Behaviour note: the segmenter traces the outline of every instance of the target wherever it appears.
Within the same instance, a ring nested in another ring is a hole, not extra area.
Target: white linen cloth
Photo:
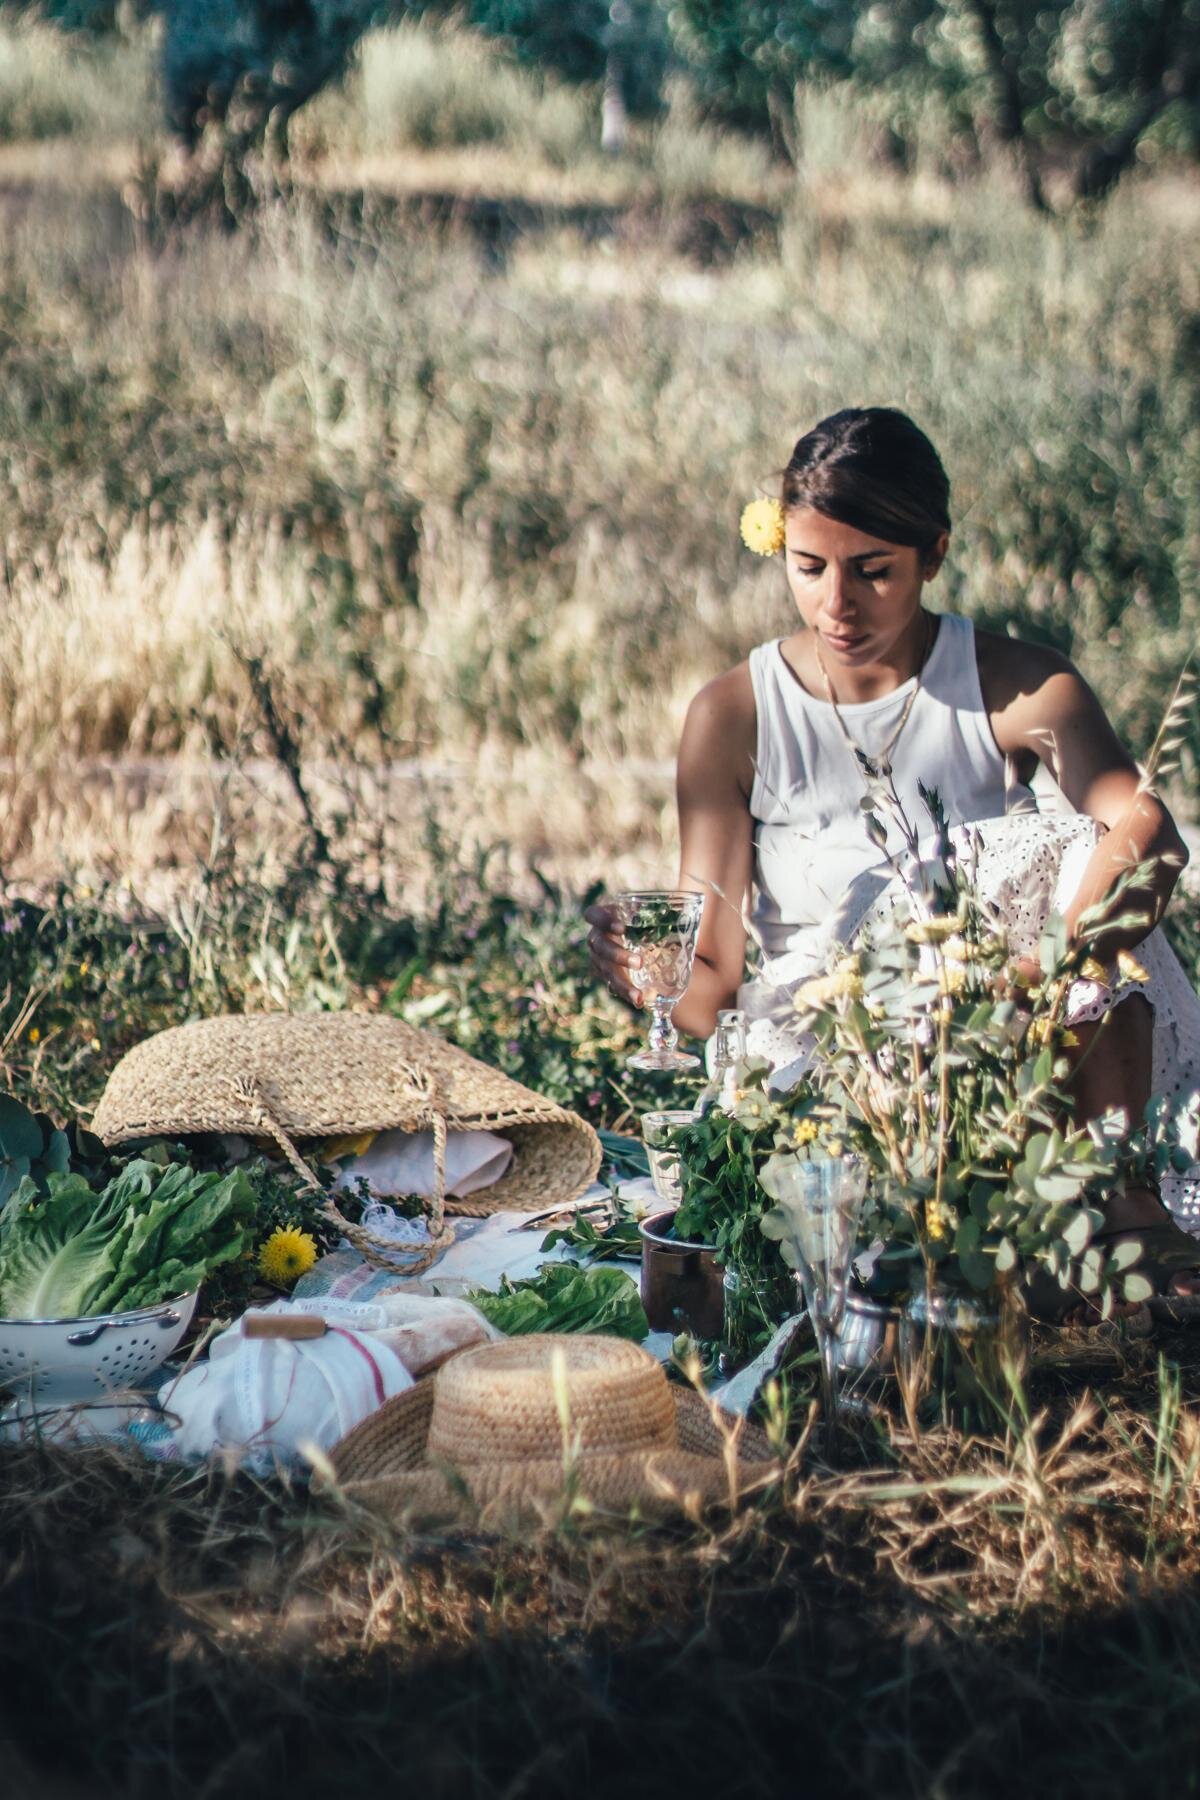
[[[430,1196],[434,1190],[433,1132],[396,1129],[380,1132],[368,1149],[344,1164],[334,1184],[334,1191],[354,1191],[357,1182],[365,1177],[372,1195],[380,1199],[408,1195]],[[446,1160],[446,1194],[460,1198],[496,1182],[506,1173],[513,1159],[513,1145],[505,1138],[484,1130],[451,1131],[447,1133]]]
[[[213,1340],[206,1358],[160,1388],[158,1404],[172,1419],[178,1452],[184,1457],[206,1457],[223,1451],[255,1472],[266,1473],[277,1465],[302,1465],[307,1443],[325,1451],[387,1400],[413,1386],[413,1378],[395,1351],[374,1332],[362,1329],[365,1309],[328,1299],[318,1309],[280,1300],[260,1310],[270,1313],[319,1310],[331,1328],[321,1337],[309,1340],[249,1339],[244,1334],[244,1318]],[[382,1309],[371,1308],[384,1328],[390,1322]]]

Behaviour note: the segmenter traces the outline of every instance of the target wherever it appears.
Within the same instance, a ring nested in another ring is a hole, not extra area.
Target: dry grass
[[[115,1457],[29,1450],[0,1462],[0,1653],[4,1731],[37,1781],[127,1795],[362,1792],[399,1777],[410,1790],[469,1796],[586,1792],[590,1797],[678,1790],[768,1796],[782,1791],[947,1794],[1162,1792],[1193,1727],[1200,1626],[1196,1532],[1197,1425],[1178,1397],[1195,1401],[1200,1367],[1183,1339],[1184,1375],[1092,1348],[1077,1369],[1040,1375],[1036,1418],[1006,1446],[968,1445],[945,1435],[873,1446],[874,1467],[831,1474],[804,1450],[781,1498],[710,1529],[562,1529],[528,1541],[414,1534],[380,1524],[337,1500],[203,1471],[164,1471]]]
[[[277,204],[237,239],[197,233],[162,245],[137,232],[115,197],[41,189],[1,195],[0,308],[13,327],[0,410],[6,599],[0,618],[0,750],[23,770],[22,833],[7,859],[41,867],[66,833],[102,845],[104,818],[63,817],[54,776],[39,814],[30,773],[83,757],[262,752],[236,650],[268,653],[311,758],[467,763],[513,830],[537,838],[552,770],[621,766],[670,761],[689,696],[792,617],[777,569],[755,566],[736,543],[737,506],[777,468],[797,424],[863,396],[910,404],[943,446],[955,479],[958,531],[935,601],[1072,647],[1136,748],[1146,743],[1198,623],[1187,548],[1194,440],[1186,431],[1185,325],[1200,276],[1186,243],[1137,196],[1120,197],[1087,237],[1014,216],[1003,194],[832,177],[782,217],[779,249],[703,265],[656,242],[550,227],[506,240],[499,267],[482,260],[469,212],[434,242],[377,198],[358,205]],[[540,772],[527,806],[503,785],[509,763]],[[572,856],[589,809],[567,798],[563,852]],[[635,828],[646,844],[659,828],[659,787]],[[630,824],[623,800],[604,848],[619,846]]]

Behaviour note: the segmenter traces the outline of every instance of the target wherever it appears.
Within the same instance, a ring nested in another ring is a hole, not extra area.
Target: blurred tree
[[[603,83],[602,144],[607,151],[618,152],[624,147],[629,117],[651,115],[660,104],[663,77],[671,52],[666,10],[659,0],[470,0],[465,13],[471,24],[504,43],[517,60],[553,70],[571,82]]]
[[[301,105],[344,71],[358,39],[369,26],[423,13],[449,10],[445,0],[244,0],[158,0],[165,17],[163,68],[167,123],[190,157],[186,211],[217,198],[231,216],[246,202],[246,156],[268,142],[280,158],[286,155],[288,122]],[[623,147],[628,116],[651,112],[657,104],[670,47],[665,11],[659,0],[468,0],[459,9],[468,22],[503,44],[520,61],[553,70],[570,81],[603,83],[602,142],[613,151]]]
[[[190,151],[195,149],[208,126],[223,127],[244,151],[271,131],[283,144],[289,119],[303,103],[344,70],[351,51],[378,8],[370,0],[188,0],[165,0],[166,29],[162,51],[168,127]]]
[[[356,42],[380,11],[375,0],[162,0],[165,23],[162,58],[166,120],[187,154],[186,171],[172,198],[176,217],[214,208],[235,219],[251,196],[246,159],[268,145],[280,160],[286,157],[289,119],[310,98],[344,71]]]
[[[1194,152],[1200,129],[1200,0],[879,0],[865,7],[850,0],[675,0],[668,15],[677,50],[694,73],[699,93],[710,110],[743,126],[778,134],[778,119],[790,112],[799,81],[842,82],[904,110],[915,90],[935,94],[951,114],[968,122],[982,148],[999,147],[1016,161],[1030,204],[1045,208],[1042,166],[1050,142],[1070,156],[1073,193],[1081,199],[1105,195],[1134,160],[1147,133],[1170,111],[1179,122],[1181,143]]]

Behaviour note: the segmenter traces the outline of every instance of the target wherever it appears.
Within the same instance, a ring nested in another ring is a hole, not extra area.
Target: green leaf
[[[0,1160],[11,1161],[27,1159],[31,1162],[42,1156],[44,1141],[42,1130],[33,1114],[10,1095],[0,1095]]]
[[[110,1280],[121,1255],[124,1205],[109,1189],[97,1198],[82,1176],[51,1176],[49,1195],[22,1203],[26,1190],[14,1198],[15,1216],[5,1233],[0,1268],[0,1316],[22,1319],[74,1318],[105,1309],[96,1301]]]
[[[54,1130],[50,1137],[42,1161],[47,1173],[65,1174],[69,1171],[70,1161],[70,1145],[66,1133],[60,1130]]]
[[[1034,1189],[1039,1198],[1051,1203],[1059,1204],[1076,1199],[1086,1184],[1087,1177],[1082,1178],[1064,1173],[1061,1169],[1038,1175],[1034,1180]]]
[[[1125,1276],[1122,1286],[1124,1299],[1129,1302],[1143,1302],[1152,1297],[1154,1290],[1152,1283],[1143,1274],[1133,1273]]]
[[[977,1251],[981,1237],[980,1225],[974,1217],[968,1216],[960,1220],[955,1237],[955,1252],[961,1258]]]
[[[1086,1211],[1081,1210],[1072,1217],[1062,1233],[1063,1240],[1072,1257],[1082,1256],[1090,1241],[1092,1231],[1090,1219]]]
[[[628,1272],[610,1267],[582,1269],[571,1263],[547,1263],[535,1277],[515,1282],[503,1281],[500,1293],[477,1289],[463,1296],[478,1308],[491,1323],[509,1336],[537,1332],[593,1332],[624,1337],[640,1342],[649,1330],[635,1280]]]
[[[1079,1287],[1084,1294],[1094,1294],[1100,1290],[1104,1272],[1104,1258],[1102,1248],[1093,1244],[1083,1255],[1079,1278]]]
[[[993,1283],[995,1266],[994,1259],[991,1255],[981,1250],[973,1250],[965,1254],[959,1254],[958,1259],[960,1269],[970,1285],[980,1291],[988,1289]]]

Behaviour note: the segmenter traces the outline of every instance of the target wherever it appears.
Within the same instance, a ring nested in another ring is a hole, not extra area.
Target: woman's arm
[[[1135,763],[1117,737],[1094,693],[1068,659],[1047,648],[992,637],[980,661],[988,710],[999,747],[1009,755],[1032,751],[1043,761],[1073,806],[1108,827],[1087,863],[1079,888],[1065,911],[1068,930],[1075,939],[1081,915],[1108,897],[1119,876],[1142,862],[1155,861],[1152,877],[1126,889],[1111,910],[1116,914],[1140,913],[1146,922],[1123,930],[1087,928],[1099,955],[1108,961],[1121,949],[1132,949],[1158,923],[1189,855],[1168,810],[1156,795],[1142,787]]]
[[[751,891],[753,822],[748,805],[753,782],[756,721],[754,699],[748,671],[744,665],[709,683],[694,698],[687,713],[678,756],[677,791],[680,837],[679,888],[706,894],[692,979],[674,1014],[680,1029],[695,1037],[707,1037],[715,1027],[717,1010],[734,1005],[744,970],[747,934],[742,919],[742,908]]]
[[[742,665],[708,684],[692,701],[686,718],[678,757],[677,792],[680,826],[680,889],[705,894],[692,981],[673,1012],[677,1023],[689,1036],[706,1037],[715,1028],[717,1010],[734,1004],[744,968],[746,935],[741,910],[751,885],[753,821],[749,809],[756,743],[756,708],[747,665]],[[607,902],[599,901],[587,909],[589,953],[594,970],[615,995],[640,1008],[646,998],[630,979],[630,965],[640,961],[639,951],[625,947],[619,920]]]

